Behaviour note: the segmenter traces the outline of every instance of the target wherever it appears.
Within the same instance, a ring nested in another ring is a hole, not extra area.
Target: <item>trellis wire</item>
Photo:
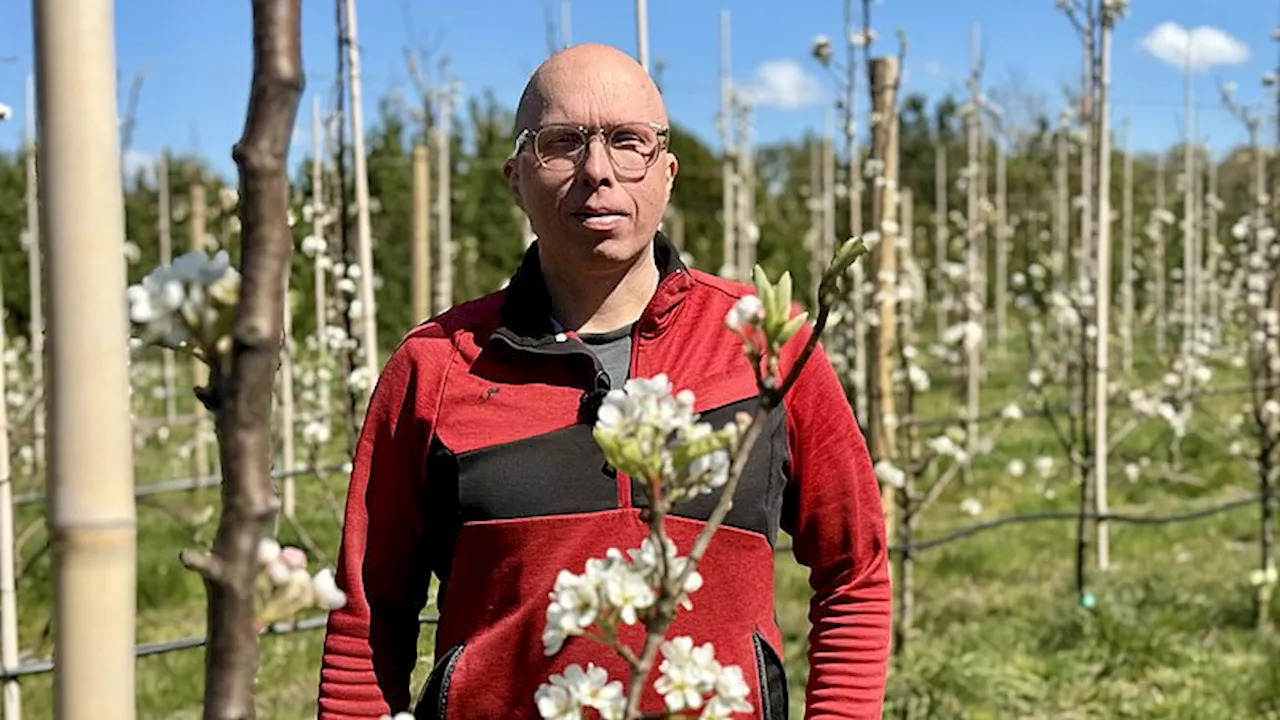
[[[973,537],[989,530],[1017,524],[1026,524],[1060,520],[1077,520],[1080,516],[1079,511],[1050,511],[1038,513],[1019,514],[973,524],[944,535],[908,545],[909,552],[918,552],[943,546]],[[1179,524],[1198,520],[1259,502],[1263,498],[1259,493],[1178,514],[1144,515],[1123,512],[1085,513],[1086,518],[1105,519],[1112,522],[1145,525]],[[207,639],[203,635],[161,642],[138,645],[135,655],[138,658],[170,653],[202,647]],[[262,633],[263,637],[284,635],[320,629],[326,626],[328,616],[318,616],[291,623],[275,623]],[[0,668],[0,680],[18,679],[28,676],[46,674],[54,669],[54,660],[27,661],[14,669]],[[439,620],[439,615],[421,615],[419,619],[420,624],[436,624]],[[905,549],[900,545],[892,545],[887,549],[891,553],[901,553]],[[790,545],[778,545],[775,551],[779,553],[789,551]],[[1272,497],[1280,497],[1280,493],[1273,493]]]
[[[219,485],[221,481],[220,473],[202,476],[181,478],[137,486],[134,496],[140,498],[160,494],[185,491]],[[319,467],[303,467],[288,471],[274,471],[271,475],[272,479],[282,479],[312,474],[320,475],[348,470],[349,463],[342,463],[334,465]],[[30,492],[14,496],[13,502],[14,506],[42,503],[47,498],[43,492]]]
[[[196,636],[172,640],[138,645],[135,654],[136,659],[203,647],[208,639],[204,636]],[[294,622],[274,623],[261,633],[260,637],[282,636],[302,632],[306,632],[324,628],[327,623],[328,615],[321,615]],[[51,673],[54,668],[54,661],[49,659],[26,662],[13,669],[0,669],[0,680],[20,679],[24,677]],[[438,615],[423,615],[419,617],[420,626],[438,623]]]

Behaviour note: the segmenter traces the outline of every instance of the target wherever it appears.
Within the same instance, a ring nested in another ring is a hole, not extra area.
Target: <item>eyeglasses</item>
[[[586,151],[591,138],[598,133],[604,139],[606,152],[616,170],[628,173],[642,173],[654,164],[669,142],[669,128],[655,123],[635,122],[610,127],[593,129],[571,124],[550,124],[535,128],[526,128],[517,136],[511,158],[517,156],[526,145],[531,143],[537,160],[542,167],[560,172],[577,170],[587,155]]]

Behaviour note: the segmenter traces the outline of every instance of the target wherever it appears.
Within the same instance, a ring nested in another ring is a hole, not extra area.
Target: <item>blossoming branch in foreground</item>
[[[718,430],[696,420],[694,394],[687,390],[674,393],[667,375],[628,380],[623,389],[607,394],[592,432],[610,463],[620,471],[646,481],[646,492],[658,491],[658,496],[649,498],[655,507],[668,507],[677,502],[725,486],[730,472],[731,452],[736,449],[747,418]],[[623,625],[646,624],[653,620],[664,592],[674,592],[681,608],[692,608],[688,595],[702,587],[703,578],[695,569],[685,574],[690,559],[679,556],[674,542],[662,534],[660,542],[645,537],[639,548],[625,552],[610,547],[603,558],[588,559],[581,574],[561,570],[550,593],[543,638],[545,655],[557,655],[570,637],[582,636],[618,650],[617,631]],[[711,643],[693,649],[693,639],[683,636],[666,642],[661,648],[666,659],[659,667],[662,676],[655,685],[671,712],[701,710],[701,718],[727,718],[735,711],[749,710],[741,669],[716,664]],[[542,718],[580,718],[583,707],[594,709],[602,719],[621,718],[627,713],[622,681],[609,681],[605,670],[590,663],[586,669],[573,664],[538,687],[534,700]],[[746,302],[740,313],[743,328],[758,320],[761,314]]]
[[[675,545],[664,533],[663,518],[675,503],[731,485],[734,455],[748,450],[741,442],[752,428],[753,416],[743,413],[719,430],[698,420],[692,391],[674,392],[668,377],[663,374],[630,380],[620,389],[606,394],[592,434],[611,466],[637,480],[649,496],[651,535],[627,554],[610,547],[603,559],[589,558],[581,575],[561,569],[550,592],[543,638],[545,655],[557,655],[569,638],[577,636],[604,644],[628,658],[634,682],[641,682],[659,650],[664,656],[654,688],[662,696],[668,712],[683,718],[719,719],[752,709],[746,698],[750,692],[741,669],[716,662],[711,642],[695,647],[692,637],[662,638],[676,608],[692,608],[688,596],[700,588],[703,581],[691,558],[678,556]],[[762,393],[786,393],[790,380],[778,381],[778,362],[783,346],[807,323],[807,312],[793,314],[791,277],[785,272],[775,286],[757,265],[754,274],[756,294],[741,297],[725,315],[724,326],[742,340],[744,354],[754,364]],[[589,663],[585,670],[575,663],[539,686],[533,698],[541,718],[580,719],[583,708],[591,708],[607,720],[640,712],[632,703],[642,697],[637,686],[625,694],[621,681],[609,681],[605,670]],[[825,325],[831,308],[845,292],[841,282],[846,270],[868,249],[861,239],[851,238],[836,252],[819,285],[820,324]],[[643,653],[619,645],[618,628],[642,623],[649,634]],[[713,519],[693,547],[700,548],[719,521]],[[822,330],[818,327],[796,365],[801,365]],[[725,512],[727,497],[722,496],[716,512]]]
[[[227,337],[239,291],[240,275],[231,265],[226,250],[220,250],[212,257],[201,251],[191,251],[175,259],[172,264],[157,266],[138,284],[126,289],[130,321],[139,329],[142,340],[173,349],[190,349],[193,344],[199,351],[213,348],[222,339]]]

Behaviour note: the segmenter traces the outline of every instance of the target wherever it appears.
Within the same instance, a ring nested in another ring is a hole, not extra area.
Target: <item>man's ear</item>
[[[507,181],[508,187],[517,206],[524,210],[519,184],[519,170],[516,164],[518,161],[517,157],[508,160],[504,163],[503,172]]]
[[[667,153],[666,162],[666,184],[668,199],[669,199],[674,185],[674,181],[678,173],[679,167],[679,161],[675,154],[671,153]]]

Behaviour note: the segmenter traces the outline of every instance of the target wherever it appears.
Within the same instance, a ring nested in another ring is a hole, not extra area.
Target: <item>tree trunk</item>
[[[232,152],[240,174],[242,235],[241,286],[233,328],[230,357],[218,367],[204,399],[216,414],[223,470],[222,513],[210,556],[184,553],[183,562],[203,575],[208,593],[208,616],[204,719],[209,720],[248,720],[255,717],[254,695],[259,656],[253,591],[254,580],[258,570],[257,549],[275,509],[270,476],[271,452],[270,441],[271,389],[279,354],[282,319],[282,291],[294,245],[286,217],[289,205],[288,150],[303,85],[300,36],[301,0],[253,0],[254,74],[244,133]]]

